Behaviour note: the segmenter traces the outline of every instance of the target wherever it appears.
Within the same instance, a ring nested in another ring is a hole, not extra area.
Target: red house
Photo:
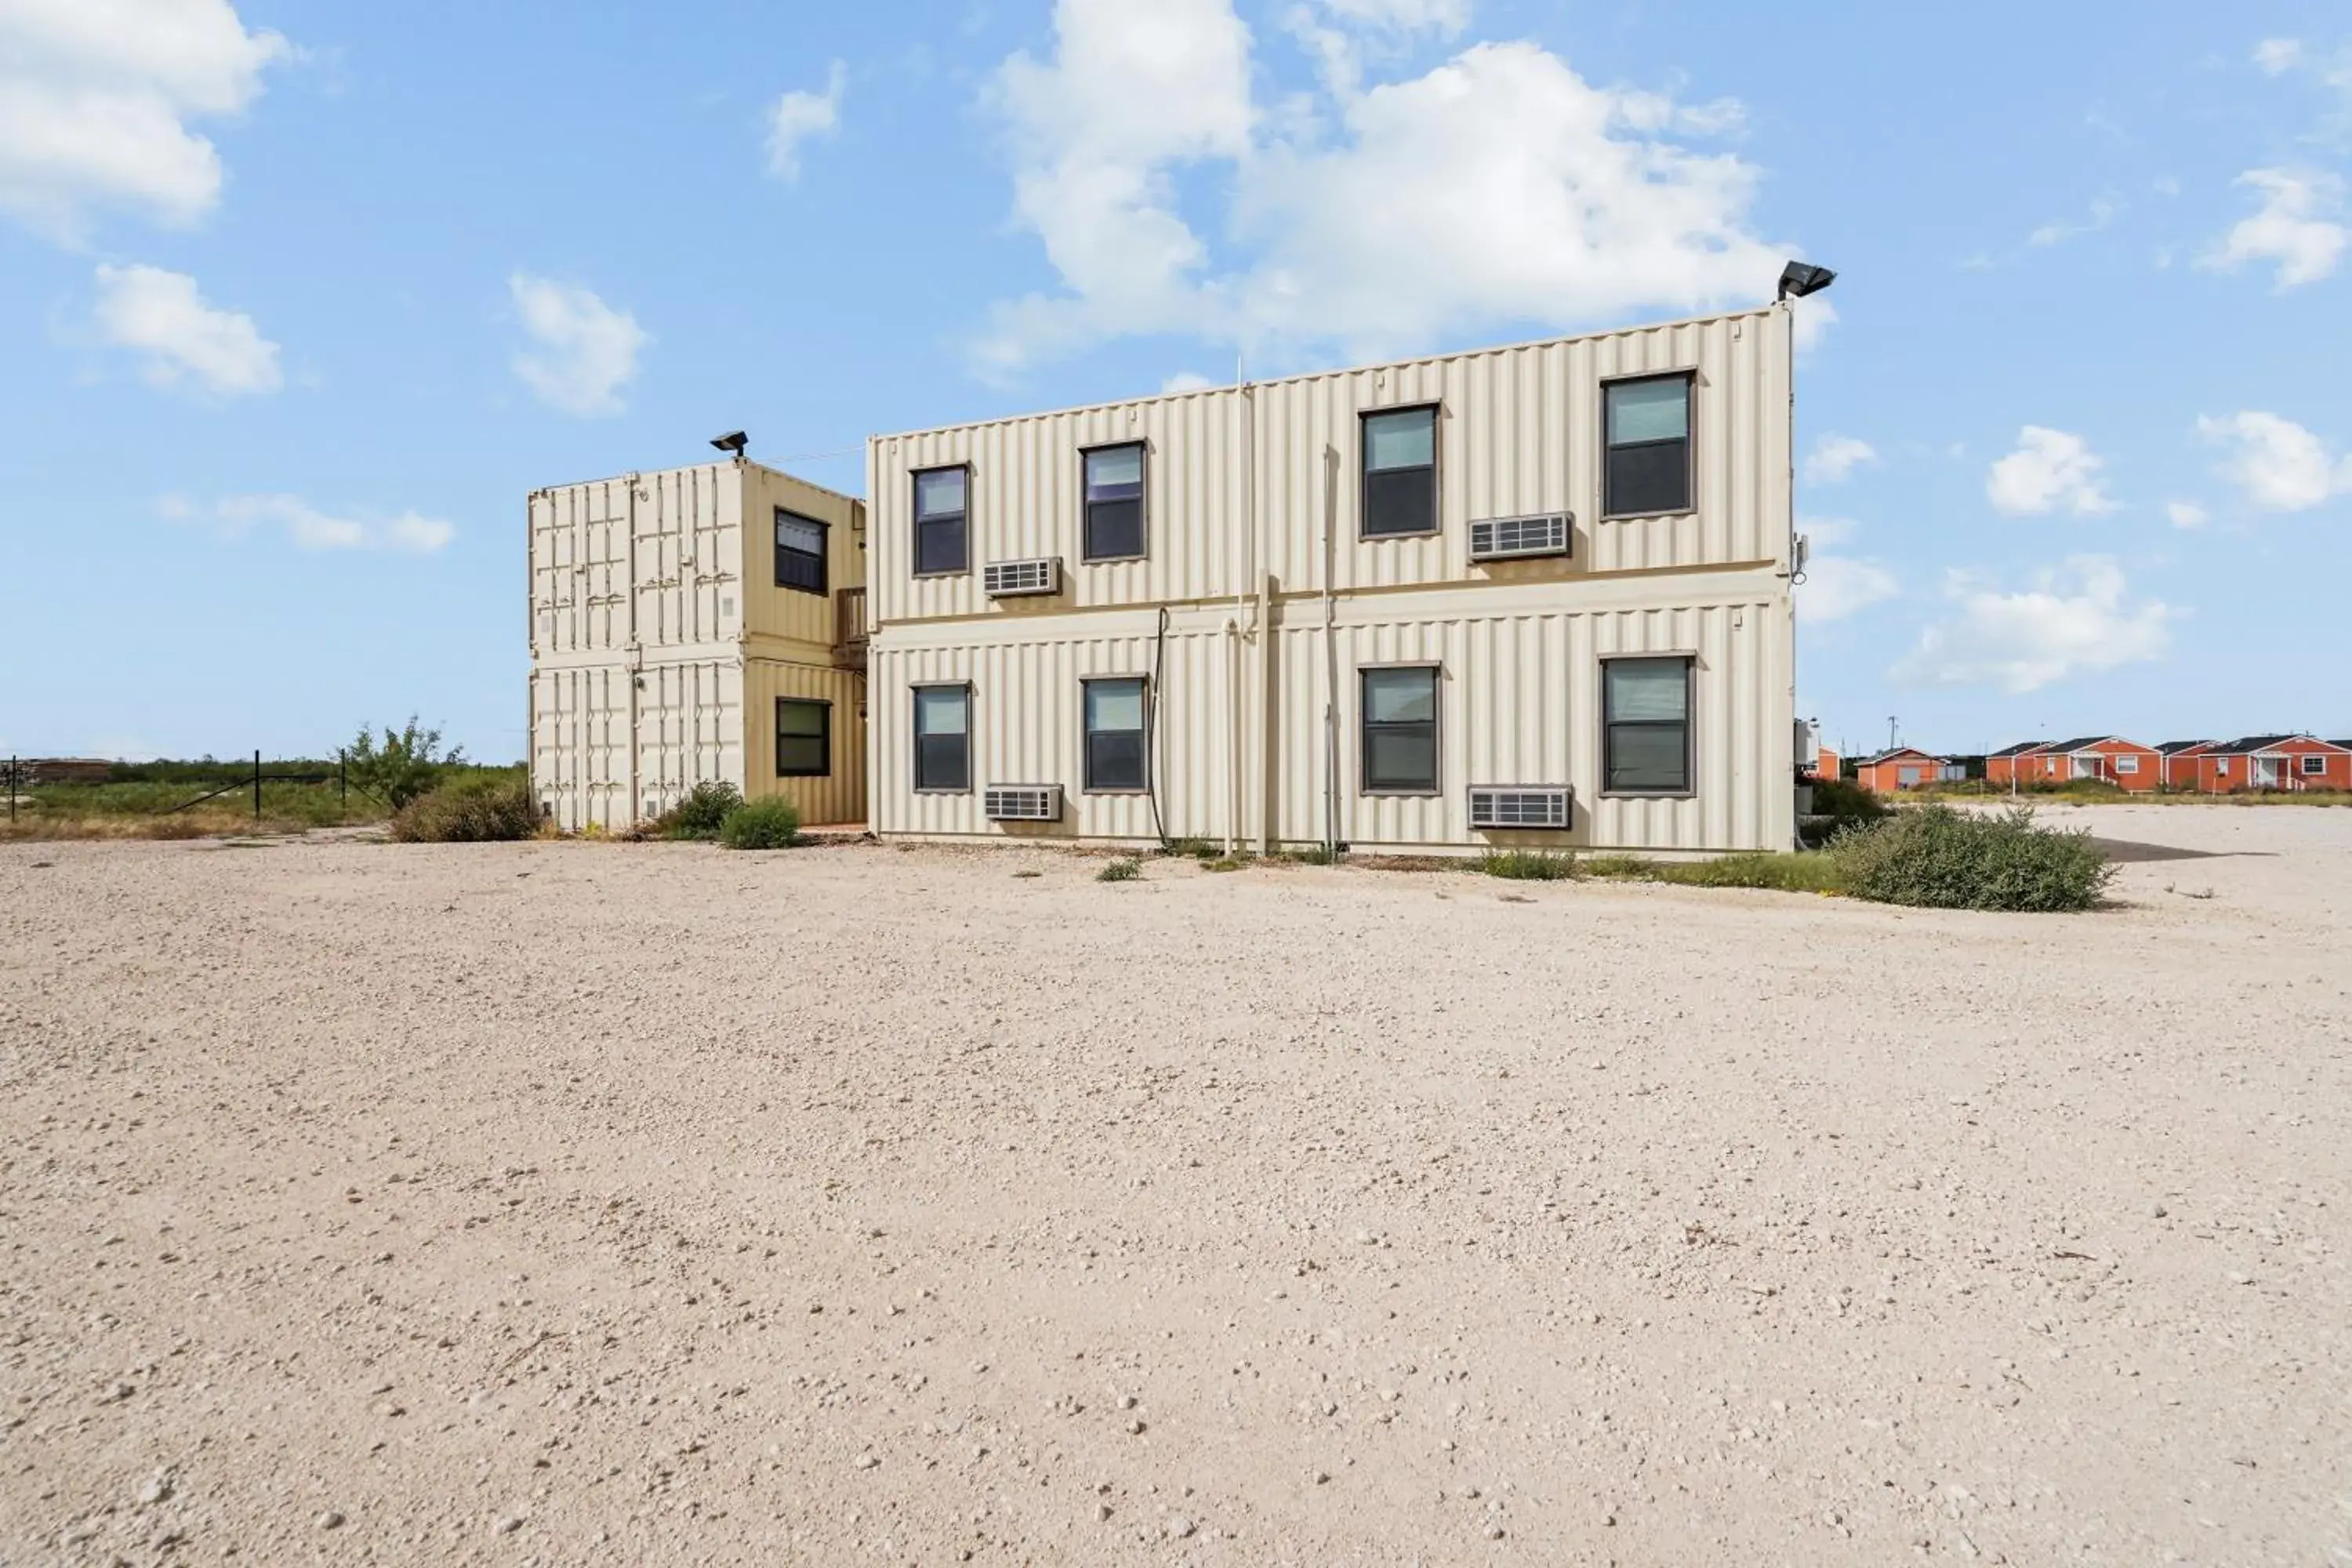
[[[2249,737],[2214,747],[2196,757],[2200,791],[2219,794],[2250,791],[2352,790],[2352,748],[2304,734],[2278,734]]]
[[[2097,780],[2130,792],[2152,792],[2159,786],[2161,756],[2158,750],[2118,737],[2109,736],[2065,742],[2035,753],[2036,763],[2047,763],[2054,772],[2053,783],[2084,778]]]
[[[2160,781],[2162,787],[2171,790],[2196,790],[2199,786],[2198,759],[2214,748],[2217,742],[2205,740],[2168,742],[2158,747]]]
[[[1989,754],[1986,760],[1986,778],[1989,783],[2001,786],[2029,782],[2031,775],[2022,771],[2027,765],[2026,760],[2042,749],[2042,742],[2020,742]]]
[[[1857,766],[1857,783],[1874,794],[1885,796],[1943,781],[1950,766],[1945,760],[1911,748],[1896,748],[1863,760]]]

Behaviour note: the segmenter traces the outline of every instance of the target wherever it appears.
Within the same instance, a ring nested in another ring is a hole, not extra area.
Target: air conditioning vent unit
[[[1570,554],[1572,514],[1560,513],[1517,518],[1480,521],[1472,522],[1470,556],[1473,561],[1490,561]]]
[[[992,785],[984,791],[985,816],[992,821],[1030,822],[1056,822],[1063,815],[1063,790],[1060,784],[1040,785]]]
[[[1060,556],[986,563],[983,569],[983,589],[990,598],[1057,595],[1061,590],[1061,560]]]
[[[1572,818],[1572,790],[1567,786],[1474,786],[1470,792],[1470,817],[1473,829],[1569,830]]]

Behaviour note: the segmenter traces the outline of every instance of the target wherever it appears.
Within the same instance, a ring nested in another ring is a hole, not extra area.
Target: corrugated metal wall
[[[753,793],[774,790],[773,698],[803,679],[841,698],[837,750],[848,764],[835,780],[793,784],[810,821],[856,821],[864,816],[862,748],[856,732],[856,672],[831,668],[835,600],[774,586],[772,508],[779,504],[829,523],[829,588],[856,587],[866,579],[859,503],[755,465],[725,462],[550,489],[530,498],[532,785],[562,827],[625,829],[664,810],[696,784],[710,779],[746,787],[749,759]],[[747,642],[755,653],[747,708]]]
[[[743,721],[748,772],[743,787],[748,798],[779,795],[793,801],[807,826],[863,823],[866,809],[864,676],[853,670],[753,658],[745,661]],[[778,699],[787,697],[832,703],[832,774],[823,778],[779,778],[776,772],[776,710]]]
[[[1789,326],[1778,309],[1598,335],[1197,393],[877,439],[869,447],[868,480],[876,610],[883,624],[951,616],[1029,617],[1066,609],[1218,598],[1253,586],[1260,562],[1287,592],[1321,588],[1324,527],[1331,526],[1332,584],[1339,590],[1462,581],[1563,581],[1591,574],[1773,563],[1786,568],[1790,531]],[[1689,515],[1601,520],[1601,383],[1612,377],[1686,370],[1696,373],[1693,430],[1697,506]],[[1358,539],[1360,414],[1371,408],[1440,404],[1440,534],[1367,542]],[[1130,438],[1148,442],[1148,562],[1087,566],[1080,561],[1080,450]],[[925,580],[911,577],[911,471],[956,463],[971,464],[970,574]],[[1466,558],[1470,521],[1566,510],[1576,515],[1571,559],[1473,566]],[[982,594],[978,568],[992,561],[1057,554],[1065,559],[1066,591],[1055,601],[989,601]],[[1255,474],[1253,507],[1241,504],[1244,474]]]
[[[1318,600],[1301,596],[1278,605],[1270,639],[1232,637],[1225,621],[1254,628],[1251,614],[1213,606],[1172,612],[1165,646],[1156,769],[1167,835],[1265,842],[1317,843],[1325,834],[1327,660],[1336,668],[1339,838],[1361,848],[1443,848],[1515,841],[1680,852],[1784,848],[1794,837],[1789,611],[1785,585],[1764,572],[1699,580],[1636,579],[1589,585],[1564,607],[1559,588],[1454,589],[1339,600],[1328,657]],[[876,651],[871,700],[877,832],[918,835],[1147,839],[1156,836],[1148,799],[1083,793],[1080,679],[1088,676],[1150,673],[1157,612],[1145,610],[1003,624],[955,624],[898,629]],[[1601,798],[1600,671],[1603,658],[1633,653],[1687,653],[1696,658],[1693,718],[1696,794],[1673,800]],[[1368,664],[1430,662],[1441,667],[1440,795],[1427,797],[1365,796],[1359,792],[1358,668]],[[919,795],[912,791],[911,688],[957,680],[973,685],[973,792]],[[1471,785],[1566,784],[1577,791],[1574,829],[1568,835],[1474,835],[1466,816]],[[1062,784],[1068,798],[1065,821],[1052,827],[985,822],[979,790],[1011,784]]]

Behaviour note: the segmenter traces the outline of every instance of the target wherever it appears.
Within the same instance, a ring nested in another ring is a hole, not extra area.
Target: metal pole
[[[19,775],[19,759],[11,755],[7,778],[9,820],[13,824],[16,819],[16,796]]]
[[[253,795],[254,819],[257,826],[262,819],[262,784],[261,753],[257,748],[254,756]]]
[[[341,810],[347,814],[348,808],[348,747],[339,752],[339,800]]]

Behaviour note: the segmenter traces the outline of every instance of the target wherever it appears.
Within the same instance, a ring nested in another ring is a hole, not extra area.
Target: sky
[[[1799,368],[1800,515],[1813,557],[1799,595],[1799,708],[1850,750],[1903,741],[1952,752],[2092,731],[2160,740],[2293,729],[2352,736],[2352,14],[2326,3],[1753,6],[1706,0],[898,0],[887,6],[448,0],[0,0],[0,753],[131,755],[331,752],[358,725],[419,716],[486,761],[520,758],[526,744],[525,495],[538,486],[701,461],[709,436],[747,428],[754,457],[855,494],[866,435],[1231,381],[1754,305],[1792,255],[1836,268]]]

